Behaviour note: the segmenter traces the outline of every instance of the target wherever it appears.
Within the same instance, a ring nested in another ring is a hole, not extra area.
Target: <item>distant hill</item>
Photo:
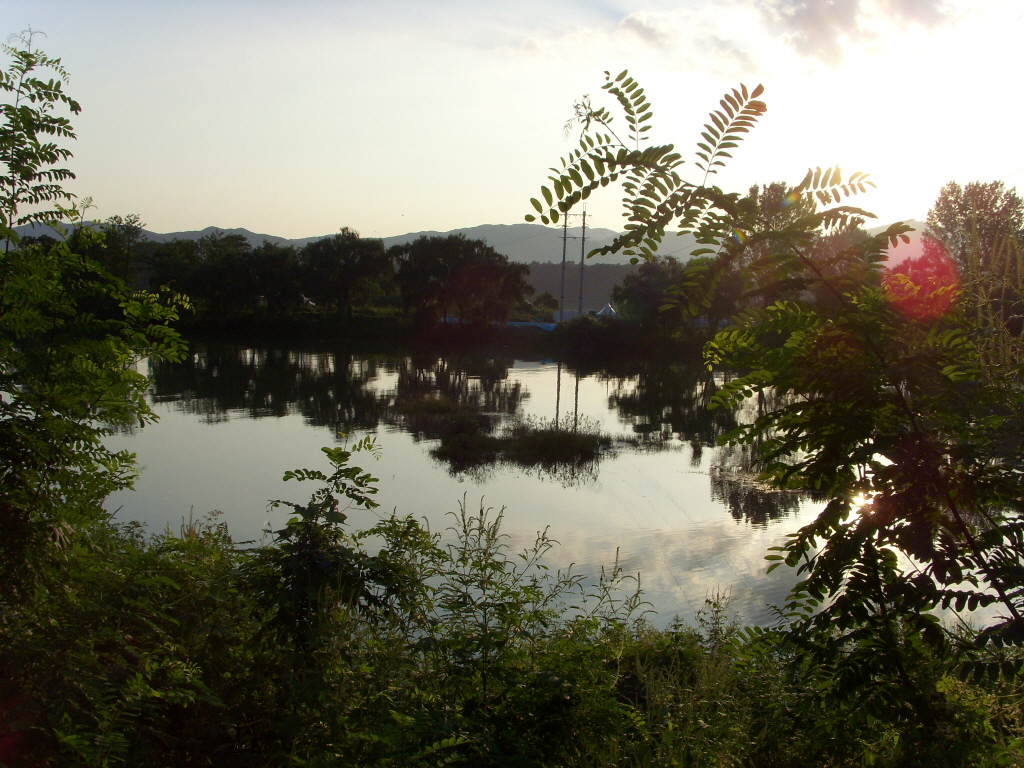
[[[535,224],[521,223],[509,225],[483,225],[446,231],[422,231],[382,238],[386,247],[409,243],[421,236],[445,236],[462,233],[469,239],[483,240],[515,263],[560,263],[562,256],[562,228]],[[144,230],[145,238],[155,242],[165,242],[176,239],[195,240],[218,231],[231,235],[242,235],[255,247],[267,241],[275,244],[301,246],[330,235],[291,239],[268,234],[255,233],[243,228],[219,228],[210,226],[202,230],[160,233]],[[920,238],[925,226],[923,222],[910,220],[916,231],[910,234],[911,243],[891,250],[890,263],[898,263],[908,257],[921,255]],[[660,255],[671,255],[682,260],[686,259],[694,245],[693,238],[668,236],[663,244]],[[610,244],[617,233],[607,228],[587,228],[586,251]],[[581,246],[580,240],[581,228],[568,228],[567,261],[578,265]],[[628,257],[618,254],[597,257],[587,260],[587,265],[606,264],[629,264]],[[52,229],[44,226],[27,225],[16,228],[20,235],[57,235]],[[867,230],[873,234],[883,230],[884,226]]]
[[[422,231],[382,238],[386,247],[409,243],[421,236],[445,236],[462,233],[469,239],[481,239],[515,263],[560,263],[562,256],[562,228],[522,223],[509,225],[483,225],[446,231]],[[291,239],[255,232],[242,228],[219,228],[210,226],[202,230],[161,233],[144,230],[145,237],[152,242],[167,242],[174,239],[195,240],[219,231],[229,235],[242,235],[255,247],[267,241],[275,244],[301,246],[330,235]],[[588,228],[585,247],[588,251],[611,243],[617,233],[605,228]],[[567,260],[578,264],[581,245],[580,239],[581,229],[577,227],[568,229]],[[52,229],[44,226],[27,225],[16,228],[20,235],[57,235]],[[628,257],[617,255],[591,258],[587,263],[628,264]],[[677,243],[673,237],[666,242],[666,252],[674,252],[679,257],[686,257],[679,252],[681,246],[692,243],[692,239],[686,238],[687,243]]]
[[[382,239],[386,246],[409,243],[421,236],[443,236],[462,234],[468,239],[481,239],[514,262],[521,263],[539,262],[546,263],[560,262],[562,257],[562,228],[522,223],[509,225],[483,225],[444,232],[432,231],[416,232]],[[611,243],[617,233],[609,229],[598,228],[594,229],[588,228],[585,246],[588,252],[593,249]],[[580,238],[581,228],[568,228],[569,238],[566,249],[567,260],[578,262],[581,248]],[[628,263],[628,257],[600,257],[601,263]]]
[[[910,243],[900,243],[895,247],[890,246],[886,262],[889,267],[893,267],[908,258],[915,258],[921,256],[923,252],[922,236],[926,226],[925,222],[914,220],[906,220],[905,223],[913,227],[915,231],[908,233]],[[877,234],[886,229],[888,225],[871,228],[867,230],[869,234]]]

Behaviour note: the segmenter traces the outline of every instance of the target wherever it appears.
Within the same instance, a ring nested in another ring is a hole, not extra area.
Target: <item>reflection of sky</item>
[[[640,573],[645,596],[666,624],[676,612],[687,620],[716,589],[731,590],[733,608],[751,623],[770,620],[764,603],[781,603],[794,575],[781,568],[767,578],[763,554],[809,518],[808,512],[760,527],[732,519],[725,505],[710,498],[710,450],[696,468],[690,465],[689,448],[642,452],[621,451],[602,460],[596,480],[569,488],[544,473],[498,468],[479,477],[454,476],[429,456],[430,442],[415,443],[407,433],[381,427],[377,434],[384,453],[379,464],[367,455],[357,462],[380,478],[380,511],[425,517],[434,531],[443,531],[464,495],[468,506],[507,507],[504,529],[517,549],[546,527],[561,544],[548,557],[553,568],[575,563],[575,571],[595,577],[615,560],[616,548],[625,573]],[[134,450],[145,469],[134,490],[114,494],[107,505],[123,518],[144,521],[151,530],[180,525],[181,518],[219,509],[237,540],[259,539],[265,519],[281,524],[285,511],[265,512],[268,498],[304,499],[312,489],[280,481],[283,471],[300,467],[327,467],[320,448],[335,441],[329,429],[308,426],[297,412],[278,418],[249,419],[238,412],[215,424],[182,412],[173,402],[154,406],[162,420],[133,434],[112,437],[110,447]],[[524,414],[548,418],[554,416],[556,401],[556,365],[526,362],[509,370],[509,382],[519,381],[530,394],[523,404]],[[619,435],[630,431],[608,407],[609,384],[594,377],[580,379],[579,412]],[[560,413],[572,415],[575,377],[562,369]],[[395,376],[379,368],[380,378],[372,384],[377,393],[393,389]],[[371,525],[374,516],[359,512],[351,522],[357,526]]]

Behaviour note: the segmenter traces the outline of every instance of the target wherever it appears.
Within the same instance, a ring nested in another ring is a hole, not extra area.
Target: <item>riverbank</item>
[[[297,311],[291,313],[238,315],[223,317],[186,318],[178,324],[178,330],[187,338],[225,338],[262,343],[280,340],[345,346],[358,351],[388,351],[396,353],[421,349],[490,351],[508,356],[557,359],[595,368],[609,360],[628,358],[660,359],[700,353],[706,335],[699,332],[670,334],[661,329],[614,319],[584,317],[553,325],[551,332],[542,327],[504,324],[440,323],[394,314],[357,314],[349,318],[312,311]]]

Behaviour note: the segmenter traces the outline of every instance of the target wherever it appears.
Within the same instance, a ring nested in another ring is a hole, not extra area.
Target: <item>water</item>
[[[770,492],[751,481],[745,452],[715,446],[715,439],[745,415],[704,407],[716,384],[696,361],[623,364],[601,370],[577,370],[552,362],[422,353],[411,357],[295,347],[250,348],[226,343],[195,344],[191,359],[178,366],[142,364],[155,379],[148,396],[160,422],[109,439],[110,448],[134,450],[144,470],[133,491],[115,493],[107,504],[120,518],[142,521],[151,531],[217,510],[237,540],[260,540],[266,521],[279,528],[287,512],[267,509],[268,499],[305,500],[311,488],[280,480],[285,470],[303,467],[328,469],[320,448],[372,433],[384,451],[380,460],[358,453],[354,461],[380,478],[379,511],[353,513],[349,521],[356,527],[371,526],[377,514],[413,514],[443,533],[458,506],[505,508],[504,530],[519,549],[545,528],[561,543],[548,558],[549,565],[595,575],[618,559],[625,572],[636,574],[661,626],[677,614],[689,621],[709,593],[730,590],[733,611],[752,624],[771,620],[767,605],[781,603],[795,576],[783,567],[767,577],[764,553],[809,520],[817,507],[792,493]],[[606,439],[596,454],[576,461],[510,458],[499,448],[512,425],[550,426],[557,416],[561,430],[602,433]],[[500,449],[481,461],[480,440]]]

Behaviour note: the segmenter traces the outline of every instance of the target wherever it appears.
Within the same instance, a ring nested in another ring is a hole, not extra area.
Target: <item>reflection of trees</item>
[[[435,441],[429,453],[452,474],[480,479],[496,471],[509,469],[572,486],[596,480],[602,455],[612,442],[568,404],[576,399],[570,389],[563,393],[561,422],[533,422],[522,417],[522,404],[529,394],[519,382],[509,380],[513,359],[439,355],[426,352],[409,357],[356,355],[344,350],[319,351],[251,348],[212,343],[196,345],[195,353],[181,365],[154,364],[153,398],[211,421],[224,420],[231,411],[253,419],[299,414],[311,425],[338,431],[373,430],[382,423],[411,434],[415,440]],[[637,437],[616,441],[615,449],[629,451],[665,447],[673,437],[689,443],[694,464],[701,463],[703,449],[715,445],[718,437],[757,414],[706,408],[717,387],[715,381],[696,358],[687,362],[663,363],[643,361],[580,374],[598,376],[611,384],[610,404],[623,422],[632,425]],[[712,496],[726,504],[735,517],[760,525],[793,512],[802,497],[795,492],[770,491],[756,482],[756,448],[716,449],[710,472]]]
[[[556,428],[553,422],[537,422],[519,417],[523,400],[529,395],[520,383],[507,380],[512,360],[473,358],[431,359],[427,361],[413,359],[404,361],[399,367],[393,402],[386,415],[388,422],[412,434],[414,438],[439,441],[430,454],[451,473],[481,480],[500,468],[513,468],[545,478],[549,477],[566,486],[575,485],[596,479],[600,450],[608,447],[610,441],[597,433],[596,427],[567,416]]]
[[[703,448],[716,445],[717,438],[738,426],[735,412],[721,408],[709,410],[708,406],[717,389],[713,375],[704,368],[698,357],[692,360],[680,363],[660,364],[653,362],[641,362],[635,369],[608,376],[614,388],[608,399],[623,423],[630,424],[635,432],[653,441],[677,438],[690,444],[692,460],[695,466],[701,462]]]
[[[712,498],[724,502],[735,519],[762,526],[773,520],[779,519],[797,511],[802,500],[808,497],[808,493],[796,490],[779,490],[758,479],[764,450],[765,434],[759,434],[752,443],[735,446],[723,446],[716,449],[710,470]],[[760,393],[756,400],[748,401],[734,413],[737,421],[746,424],[752,423],[766,410],[777,408],[778,400],[771,390]]]
[[[468,430],[489,433],[500,419],[517,413],[527,393],[519,383],[507,380],[512,360],[476,358],[445,358],[427,354],[414,358],[354,355],[346,351],[306,351],[246,348],[225,344],[199,344],[191,357],[179,365],[159,364],[151,366],[155,402],[172,402],[181,410],[214,421],[224,420],[231,411],[252,418],[277,417],[299,412],[309,424],[344,431],[374,429],[382,422],[396,426],[421,439],[439,439],[448,433]],[[396,377],[394,390],[380,391],[376,384],[383,373]]]
[[[710,469],[711,491],[712,499],[725,503],[735,519],[762,526],[773,520],[777,520],[797,511],[804,494],[794,490],[777,490],[757,480],[756,463],[756,447],[748,445],[719,447]]]
[[[720,437],[751,419],[754,415],[723,408],[709,409],[708,405],[717,390],[716,380],[697,357],[689,361],[664,365],[643,364],[632,370],[608,378],[615,384],[609,401],[617,410],[621,421],[628,424],[649,443],[677,438],[690,444],[692,465],[697,466],[702,462],[705,448],[716,448],[709,471],[712,498],[726,504],[734,518],[760,526],[797,511],[804,494],[797,491],[778,491],[757,480],[758,444],[733,447],[715,447]]]
[[[508,381],[508,373],[513,361],[496,358],[440,358],[433,356],[398,360],[393,372],[397,374],[396,386],[385,416],[386,422],[412,434],[415,439],[440,440],[489,435],[501,420],[517,413],[528,394],[520,383]]]
[[[158,364],[150,369],[154,378],[153,395],[157,402],[174,402],[183,412],[201,415],[212,421],[223,420],[230,411],[240,412],[250,418],[277,417],[297,412],[303,415],[309,424],[343,431],[376,428],[382,409],[381,397],[369,387],[378,376],[379,362],[373,357],[356,357],[346,352],[301,352],[278,349],[250,349],[227,345],[197,345],[197,351],[181,365]]]

